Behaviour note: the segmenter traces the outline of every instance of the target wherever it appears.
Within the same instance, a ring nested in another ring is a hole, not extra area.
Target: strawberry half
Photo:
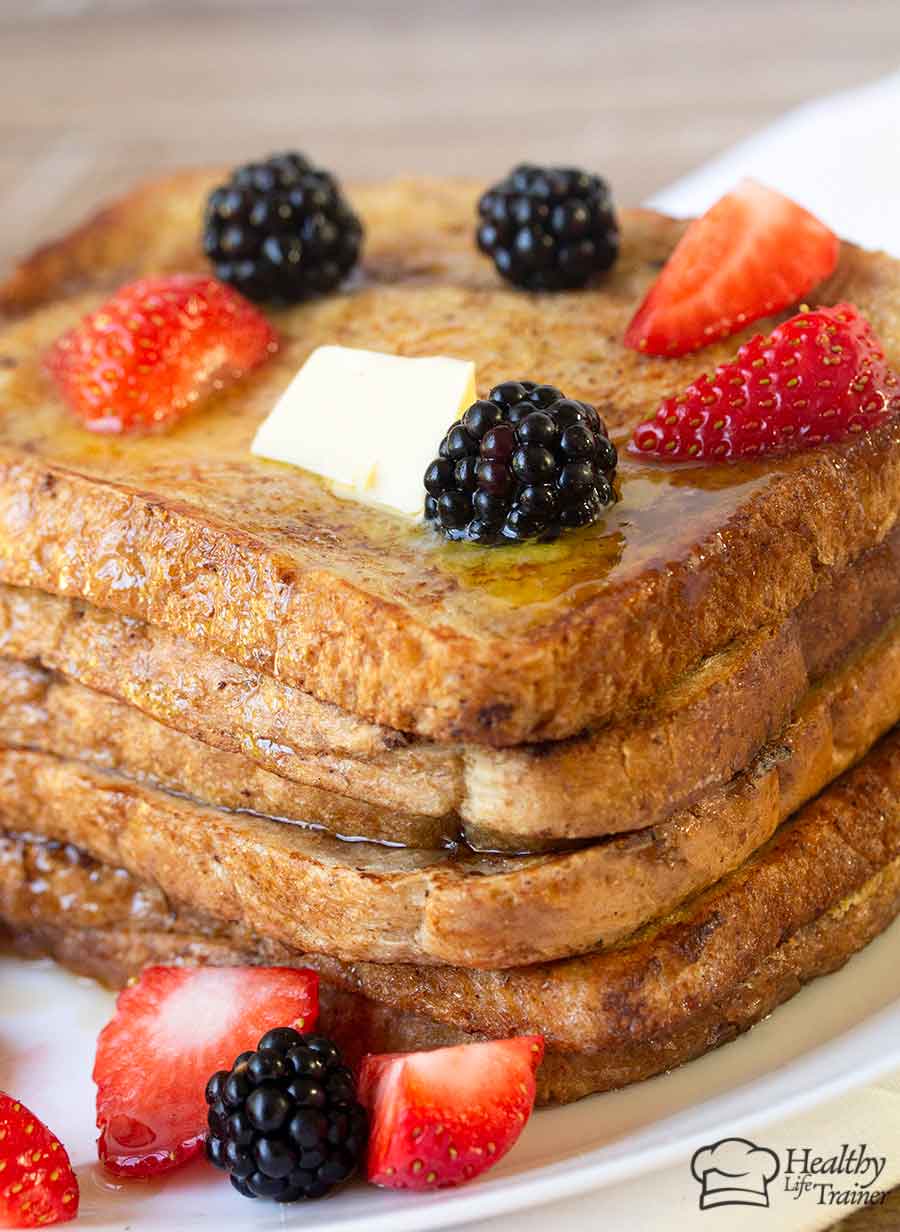
[[[839,239],[821,222],[791,199],[754,181],[745,180],[689,226],[626,331],[625,345],[649,355],[677,357],[736,333],[755,320],[776,313],[798,301],[834,271],[839,251]]]
[[[204,393],[233,381],[266,359],[276,348],[275,334],[264,315],[233,289],[206,275],[176,275],[145,278],[122,287],[113,297],[56,342],[47,356],[46,367],[72,411],[93,431],[111,433],[158,428],[174,423],[196,404]]]
[[[882,346],[868,323],[851,304],[800,313],[776,328],[767,338],[759,334],[740,348],[734,361],[719,366],[711,378],[703,375],[678,396],[664,400],[654,417],[637,426],[628,451],[673,460],[750,458],[769,453],[782,453],[835,441],[870,428],[900,409],[900,384],[887,364]]]
[[[236,967],[195,969],[156,967],[145,969],[139,980],[120,995],[114,1017],[99,1036],[94,1072],[97,1094],[98,1153],[108,1170],[126,1177],[147,1178],[180,1166],[201,1152],[207,1131],[206,1083],[214,1072],[230,1068],[237,1055],[255,1048],[261,1036],[275,1027],[290,1026],[301,1031],[311,1031],[318,1016],[318,978],[312,971],[287,968]]]
[[[518,1138],[533,1109],[536,1088],[535,1073],[545,1050],[542,1036],[527,1036],[407,1054],[369,1055],[361,1065],[358,1097],[370,1114],[370,1137],[367,1171],[369,1181],[380,1186],[401,1189],[427,1190],[461,1184],[487,1170],[507,1153]]]
[[[68,1156],[60,1142],[41,1121],[19,1102],[0,1091],[0,1228],[26,1228],[41,1227],[74,1219],[79,1209],[79,1187]]]

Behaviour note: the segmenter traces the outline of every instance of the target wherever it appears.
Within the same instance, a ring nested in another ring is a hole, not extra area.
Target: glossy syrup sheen
[[[647,569],[658,569],[679,558],[725,522],[753,491],[772,480],[772,466],[734,465],[723,467],[645,465],[626,457],[620,461],[616,486],[618,499],[594,526],[562,536],[553,543],[491,549],[450,543],[436,552],[439,566],[465,587],[477,590],[514,607],[544,606],[560,599],[567,605]]]

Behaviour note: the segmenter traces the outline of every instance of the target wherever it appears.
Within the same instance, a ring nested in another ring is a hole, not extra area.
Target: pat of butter
[[[410,358],[339,346],[322,346],[313,351],[257,432],[250,450],[255,455],[297,466],[322,476],[338,495],[379,503],[409,515],[421,515],[425,496],[423,477],[449,427],[476,398],[474,363],[443,357]]]

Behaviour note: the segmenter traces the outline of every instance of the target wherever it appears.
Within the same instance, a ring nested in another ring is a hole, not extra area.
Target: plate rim
[[[308,1226],[317,1232],[357,1232],[362,1220],[368,1232],[426,1232],[467,1226],[476,1220],[496,1218],[594,1193],[677,1164],[706,1142],[735,1132],[746,1134],[767,1124],[803,1113],[900,1068],[900,999],[900,994],[834,1035],[763,1072],[647,1122],[609,1142],[506,1175],[486,1177],[469,1188],[439,1191],[430,1195],[410,1195],[408,1208],[395,1200],[380,1210],[377,1200]],[[267,1232],[271,1229],[302,1226],[283,1210],[264,1220],[245,1219],[238,1212],[225,1226],[235,1232]],[[108,1232],[129,1226],[140,1232],[142,1222],[132,1213],[119,1221],[100,1211],[79,1221],[85,1232]],[[148,1232],[190,1232],[206,1223],[205,1217],[167,1217],[163,1223],[152,1213],[147,1224]],[[876,939],[881,942],[900,929],[900,921]],[[47,963],[57,974],[71,977],[71,973]],[[0,959],[18,960],[0,951]]]

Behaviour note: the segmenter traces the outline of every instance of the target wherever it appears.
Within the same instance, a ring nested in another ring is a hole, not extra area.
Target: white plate
[[[384,1192],[359,1184],[324,1202],[286,1208],[243,1200],[204,1162],[172,1176],[164,1183],[117,1185],[106,1178],[94,1161],[92,1064],[94,1041],[112,1006],[112,996],[49,965],[0,957],[0,1087],[15,1094],[50,1124],[66,1144],[79,1171],[83,1197],[79,1232],[193,1232],[197,1229],[236,1232],[293,1227],[332,1232],[423,1232],[513,1211],[584,1192],[675,1163],[701,1145],[798,1111],[900,1066],[900,921],[839,973],[814,984],[745,1037],[673,1073],[627,1089],[536,1114],[513,1152],[486,1178],[462,1189],[422,1197]]]

